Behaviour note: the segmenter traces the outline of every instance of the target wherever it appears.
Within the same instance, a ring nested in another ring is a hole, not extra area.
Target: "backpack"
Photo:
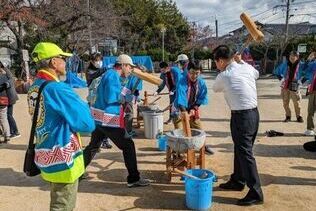
[[[97,94],[97,90],[100,83],[102,79],[102,76],[104,75],[102,75],[97,78],[96,78],[93,80],[88,88],[88,93],[87,100],[90,106],[94,104],[96,100]]]

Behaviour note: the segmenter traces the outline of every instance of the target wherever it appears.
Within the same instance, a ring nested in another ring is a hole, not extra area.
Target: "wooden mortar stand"
[[[144,91],[144,99],[143,104],[144,106],[148,106],[149,102],[148,104],[148,92],[146,91]]]
[[[190,169],[195,168],[198,164],[201,169],[205,168],[205,149],[204,145],[199,151],[199,153],[198,157],[196,157],[195,152],[196,151],[192,149],[188,149],[186,153],[186,158],[185,156],[183,157],[175,152],[168,146],[167,148],[166,159],[166,166],[168,181],[170,182],[173,176],[180,175],[177,173],[177,169],[184,171],[186,169]],[[183,132],[186,137],[191,137],[192,135],[190,126],[189,119],[190,118],[187,112],[182,112],[181,115],[182,118]]]

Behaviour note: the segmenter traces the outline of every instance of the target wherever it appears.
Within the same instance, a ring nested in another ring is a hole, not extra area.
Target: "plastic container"
[[[164,135],[162,135],[158,137],[157,140],[157,144],[159,151],[166,151],[167,149],[167,137]]]
[[[149,139],[155,139],[158,133],[162,131],[163,131],[163,114],[162,112],[144,111],[142,113],[143,115],[144,123],[145,137]]]
[[[189,209],[198,210],[206,210],[210,208],[212,204],[213,186],[213,182],[217,181],[216,180],[216,176],[210,171],[203,169],[191,169],[186,171],[187,173],[192,175],[204,179],[194,179],[187,177],[185,177],[185,185],[186,201],[186,205]]]

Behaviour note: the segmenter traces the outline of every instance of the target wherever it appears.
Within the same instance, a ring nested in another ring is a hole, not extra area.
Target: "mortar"
[[[167,132],[166,134],[168,141],[168,145],[171,149],[175,151],[175,152],[182,153],[186,152],[188,149],[192,149],[197,151],[201,149],[204,146],[205,142],[206,135],[204,131],[196,129],[191,129],[192,135],[192,137],[185,137],[182,129],[177,129],[170,132]]]
[[[143,117],[141,116],[143,116],[142,113],[144,111],[154,111],[152,112],[156,111],[159,111],[159,106],[155,104],[151,105],[146,105],[146,106],[142,104],[141,104],[137,106],[139,114],[139,116]]]

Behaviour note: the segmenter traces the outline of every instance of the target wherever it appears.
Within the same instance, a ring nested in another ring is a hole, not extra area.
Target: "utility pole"
[[[193,30],[192,39],[192,43],[193,45],[191,58],[194,59],[195,47],[195,43],[196,31],[195,26],[196,28],[196,23],[194,20],[193,25]]]
[[[292,0],[286,0],[286,19],[285,28],[286,26],[285,31],[285,43],[284,43],[285,45],[288,39],[288,35],[289,23],[289,17],[290,5],[290,1]]]
[[[90,6],[90,0],[87,0],[87,6],[89,19],[88,17],[88,26],[89,42],[89,51],[91,55],[92,53],[92,38],[91,25],[91,21]]]
[[[215,23],[216,35],[216,39],[218,39],[218,21],[215,15]]]
[[[166,30],[166,28],[164,25],[161,29],[162,35],[162,61],[164,61],[164,38]]]

